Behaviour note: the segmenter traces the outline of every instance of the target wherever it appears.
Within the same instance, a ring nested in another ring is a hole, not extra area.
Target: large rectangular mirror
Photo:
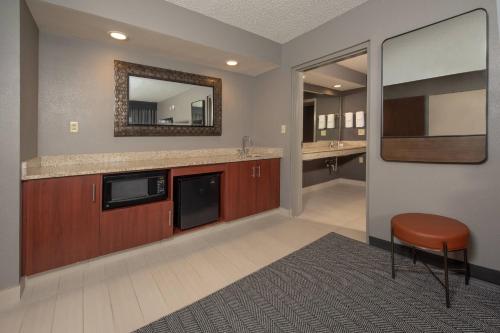
[[[213,126],[213,110],[212,106],[213,94],[213,88],[209,87],[133,76],[129,76],[128,125],[154,125],[177,126]]]
[[[115,61],[115,136],[188,136],[221,135],[221,80],[200,75],[147,66],[119,61]]]
[[[488,67],[487,62],[488,42],[486,10],[478,9],[426,27],[388,39],[383,44],[383,101],[382,156],[385,160],[394,161],[448,163],[482,163],[486,158]]]

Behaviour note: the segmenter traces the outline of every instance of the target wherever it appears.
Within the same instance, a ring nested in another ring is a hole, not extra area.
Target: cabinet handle
[[[253,166],[252,169],[252,178],[255,178],[255,166]]]
[[[92,184],[92,202],[96,202],[96,184]]]
[[[256,176],[260,178],[261,176],[261,167],[262,166],[258,165],[258,176]]]
[[[173,211],[169,210],[169,226],[172,226],[172,212]]]

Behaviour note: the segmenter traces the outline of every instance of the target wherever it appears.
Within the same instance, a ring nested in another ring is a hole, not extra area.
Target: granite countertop
[[[304,143],[302,150],[302,155],[303,161],[307,161],[324,158],[343,156],[365,153],[366,151],[366,141],[341,141],[340,145],[335,141],[334,147],[330,148],[331,141],[317,141],[319,142],[308,143]]]
[[[240,157],[237,148],[225,148],[190,150],[145,152],[111,153],[44,156],[35,158],[22,163],[22,180],[28,180],[83,175],[148,170],[173,168],[178,167],[215,164],[252,160],[279,158],[283,157],[283,150],[279,148],[257,148],[252,148],[248,157]]]

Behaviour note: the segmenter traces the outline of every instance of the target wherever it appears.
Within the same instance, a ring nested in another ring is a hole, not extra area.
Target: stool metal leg
[[[470,274],[470,270],[468,262],[468,253],[467,249],[464,249],[464,256],[465,274],[465,284],[467,285],[469,284]]]
[[[395,274],[394,257],[394,236],[393,231],[391,226],[391,262],[392,278],[395,279]]]
[[[448,247],[446,242],[444,243],[443,244],[444,264],[444,270],[445,280],[444,284],[446,297],[446,307],[448,308],[450,307],[449,292],[449,288],[448,269]]]

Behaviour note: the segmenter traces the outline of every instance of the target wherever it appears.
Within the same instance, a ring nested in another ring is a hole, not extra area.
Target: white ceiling
[[[339,62],[336,64],[343,66],[361,73],[367,74],[368,62],[367,53],[362,55],[350,58],[347,59]]]
[[[308,71],[304,73],[305,77],[303,82],[339,91],[346,91],[365,87],[365,85],[351,81],[340,75],[328,75],[328,67],[332,66],[339,65],[364,74],[367,74],[367,54],[357,56],[332,64],[327,65]],[[342,85],[339,89],[333,87],[338,84]],[[335,70],[330,72],[336,72]]]
[[[108,18],[103,15],[96,15],[60,5],[56,5],[48,0],[28,0],[28,5],[40,31],[66,36],[98,41],[120,47],[138,50],[147,50],[149,54],[164,56],[181,61],[248,75],[256,76],[278,67],[280,63],[255,54],[228,51],[225,49],[209,46],[171,35],[147,29],[140,25],[134,25]],[[130,39],[124,42],[119,42],[110,38],[108,34],[112,30],[124,31]],[[120,9],[119,13],[138,12],[129,8],[133,5],[137,5],[138,1],[126,1]],[[240,65],[233,67],[227,66],[225,62],[228,59],[238,59]],[[162,0],[158,0],[164,9],[170,12],[169,7],[179,8],[172,4],[168,4]],[[113,6],[112,0],[101,1],[108,6]],[[188,28],[193,26],[188,20],[184,20]],[[72,2],[70,3],[84,3],[84,0]],[[148,15],[142,15],[147,22]],[[158,9],[159,17],[163,14]],[[223,42],[228,43],[226,39],[222,38]],[[195,18],[201,16],[196,13]],[[229,36],[234,32],[229,31]]]
[[[340,91],[345,91],[364,87],[363,85],[331,76],[324,75],[320,73],[315,73],[314,71],[310,71],[305,73],[306,76],[303,82],[307,83],[327,88]],[[339,88],[334,88],[335,84],[339,84],[342,86]]]
[[[346,12],[362,4],[368,0],[264,0],[263,0],[164,0],[166,1],[251,32],[279,43],[285,43],[296,37],[301,35]]]

